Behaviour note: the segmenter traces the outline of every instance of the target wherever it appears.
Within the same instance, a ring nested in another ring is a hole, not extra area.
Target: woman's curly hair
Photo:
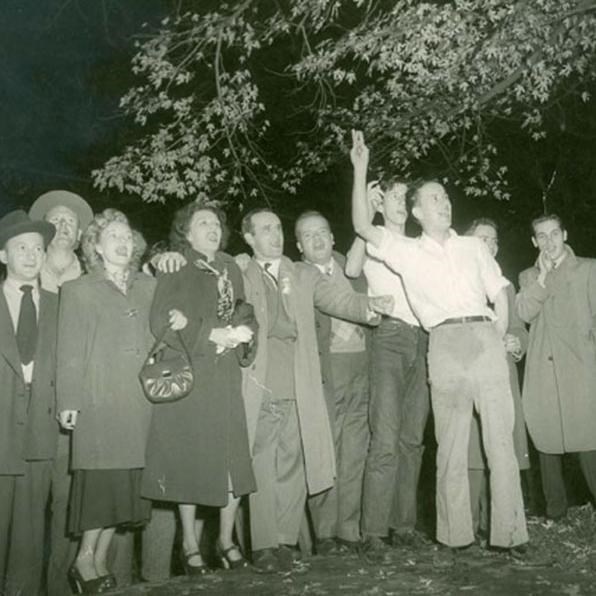
[[[88,272],[92,272],[103,269],[103,260],[100,254],[97,252],[96,247],[100,240],[101,233],[113,222],[119,222],[131,226],[125,214],[118,210],[113,208],[108,208],[96,215],[84,232],[82,236],[81,245],[85,267]],[[133,252],[129,266],[130,271],[136,271],[139,269],[143,255],[146,251],[147,245],[141,233],[131,228],[133,240]]]
[[[198,202],[193,202],[176,211],[169,234],[170,249],[174,251],[183,252],[191,246],[187,237],[194,214],[200,211],[209,211],[215,214],[221,224],[222,234],[220,245],[220,250],[225,250],[229,236],[229,231],[226,222],[226,216],[224,212],[214,205]]]

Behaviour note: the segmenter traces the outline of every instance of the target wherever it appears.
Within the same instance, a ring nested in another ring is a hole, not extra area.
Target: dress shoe
[[[212,572],[211,571],[210,568],[203,562],[198,565],[191,564],[189,560],[196,556],[201,557],[200,552],[198,551],[194,551],[188,554],[181,551],[181,559],[184,570],[186,575],[191,576],[202,576]]]
[[[375,536],[367,536],[364,540],[360,548],[360,554],[368,563],[375,564],[386,564],[390,563],[390,555],[389,548],[385,541],[381,537]]]
[[[248,563],[238,546],[234,544],[226,549],[223,548],[219,540],[217,540],[215,547],[217,555],[221,565],[225,569],[230,569],[232,570],[247,567]],[[231,559],[230,554],[234,552],[237,553],[237,557]]]
[[[338,545],[335,539],[330,537],[328,538],[323,538],[316,541],[316,554],[322,556],[326,556],[333,555],[338,553]]]
[[[111,588],[106,582],[106,576],[85,580],[83,578],[77,567],[74,565],[68,570],[68,578],[73,592],[77,594],[96,594],[108,592]]]
[[[252,556],[252,561],[255,571],[261,573],[274,573],[281,570],[277,556],[272,548],[266,548],[253,551]]]

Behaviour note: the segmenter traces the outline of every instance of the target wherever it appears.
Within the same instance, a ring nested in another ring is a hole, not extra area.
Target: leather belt
[[[492,320],[487,316],[475,315],[473,316],[469,316],[449,318],[444,320],[435,327],[446,325],[467,323],[485,322],[489,322]]]

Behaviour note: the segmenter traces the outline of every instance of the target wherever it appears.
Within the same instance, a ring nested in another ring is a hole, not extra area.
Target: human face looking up
[[[493,226],[485,224],[478,224],[474,230],[472,235],[478,238],[484,242],[487,246],[492,257],[495,258],[498,252],[499,245],[498,244],[498,237],[497,232]]]
[[[259,212],[251,216],[251,232],[246,233],[244,237],[246,241],[252,249],[256,258],[260,260],[268,260],[277,259],[281,257],[283,253],[283,232],[281,222],[278,216],[271,212]]]
[[[199,210],[193,214],[187,235],[187,239],[191,245],[193,249],[204,254],[210,259],[212,259],[220,246],[222,235],[222,228],[218,216],[213,212],[209,210]]]
[[[407,186],[402,183],[397,183],[384,192],[382,204],[380,205],[379,210],[383,215],[386,225],[387,223],[399,226],[403,226],[407,220],[408,212],[407,214],[406,198]]]
[[[18,282],[32,282],[38,277],[45,258],[44,241],[42,235],[36,232],[27,232],[10,238],[6,243],[4,249],[0,250],[0,261],[6,265],[7,269],[7,276]]]
[[[334,242],[333,234],[331,233],[328,222],[324,217],[317,215],[312,215],[301,220],[298,224],[296,232],[297,238],[297,246],[299,250],[304,256],[306,260],[313,264],[326,265],[331,260]]]
[[[563,256],[565,249],[565,243],[567,239],[567,232],[561,229],[559,222],[553,218],[534,224],[534,235],[532,238],[533,245],[546,255],[551,261],[557,262]]]
[[[128,267],[132,258],[133,252],[133,239],[132,232],[129,226],[123,222],[117,221],[112,221],[107,227],[102,230],[96,249],[97,253],[101,256],[106,267],[110,266],[119,269],[124,269]]]
[[[81,233],[78,216],[74,211],[65,206],[57,205],[48,211],[45,216],[45,220],[54,225],[56,229],[56,233],[51,244],[51,248],[60,248],[70,251],[74,250],[80,239]]]
[[[451,204],[448,196],[444,188],[441,184],[434,182],[428,182],[419,188],[417,193],[418,197],[415,205],[412,210],[413,214],[419,222],[424,232],[428,234],[446,232],[451,226]]]

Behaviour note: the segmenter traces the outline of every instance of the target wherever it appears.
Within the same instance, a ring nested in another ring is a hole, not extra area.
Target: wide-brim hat
[[[80,196],[72,192],[64,190],[53,190],[45,193],[37,198],[29,209],[29,214],[32,220],[43,220],[48,212],[56,206],[63,206],[72,210],[78,216],[80,229],[84,231],[93,219],[93,211],[87,202]]]
[[[39,233],[43,237],[45,248],[49,245],[55,234],[55,226],[49,222],[43,221],[33,221],[30,217],[24,210],[15,210],[4,216],[0,221],[0,250],[5,248],[6,242],[12,238],[21,234],[35,232]]]

